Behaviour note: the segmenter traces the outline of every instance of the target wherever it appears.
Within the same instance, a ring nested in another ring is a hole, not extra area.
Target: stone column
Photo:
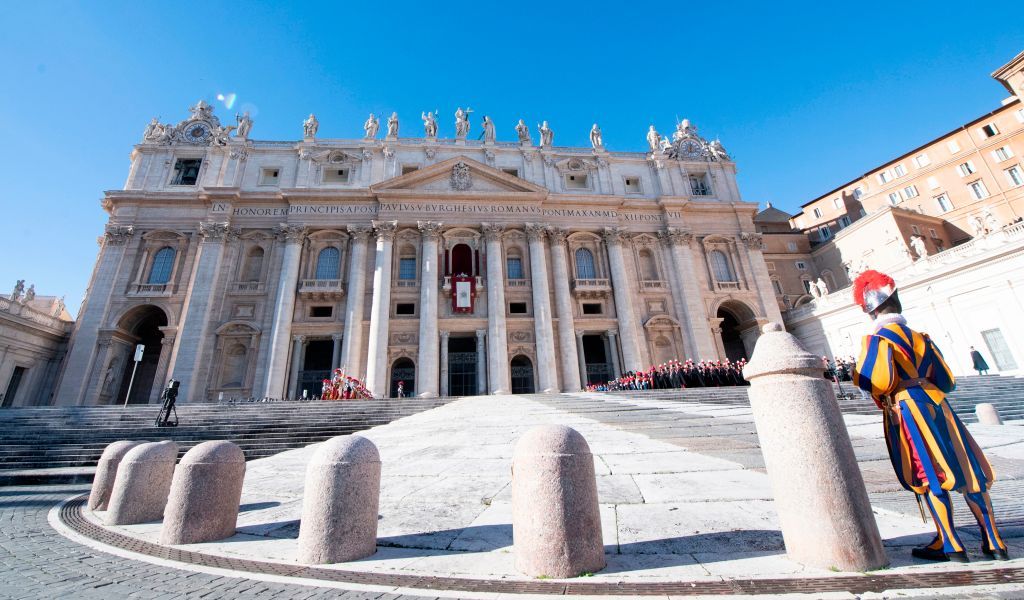
[[[133,226],[107,225],[104,235],[101,239],[99,253],[94,271],[72,335],[66,360],[66,365],[54,397],[54,403],[58,405],[79,405],[83,403],[90,373],[101,370],[102,366],[95,363],[99,330],[104,321],[117,275],[120,270],[126,244],[134,234]]]
[[[742,233],[741,235],[750,269],[750,284],[754,286],[762,303],[767,319],[776,322],[782,322],[782,317],[767,268],[762,254],[763,236],[759,233]]]
[[[177,332],[176,328],[168,326],[159,328],[163,335],[161,342],[161,350],[154,376],[151,390],[149,396],[148,403],[152,404],[160,402],[160,397],[168,379],[167,374]]]
[[[695,360],[712,359],[719,356],[703,302],[703,291],[697,271],[694,264],[691,246],[693,235],[689,231],[678,228],[670,228],[659,233],[659,237],[670,248],[680,289],[675,292],[679,321],[685,326],[690,345],[691,358]]]
[[[299,373],[301,369],[304,361],[305,345],[305,336],[299,335],[293,336],[292,355],[289,382],[288,387],[281,398],[288,398],[295,394],[298,398],[297,386],[299,378]]]
[[[618,332],[614,330],[610,330],[607,332],[610,357],[612,364],[613,374],[613,378],[619,378],[622,374],[620,367],[618,353],[618,341],[617,343]]]
[[[575,330],[575,346],[577,350],[578,366],[578,370],[580,379],[581,389],[585,389],[587,382],[587,375],[585,357],[583,337],[585,333],[583,330]]]
[[[285,389],[288,354],[288,342],[291,336],[291,326],[294,314],[295,296],[297,287],[302,247],[306,234],[306,227],[282,224],[276,230],[279,241],[284,241],[284,254],[275,301],[274,313],[270,339],[270,353],[263,393],[255,395],[273,398],[285,398]]]
[[[352,249],[348,274],[344,337],[340,364],[349,374],[358,375],[365,373],[360,367],[363,342],[363,323],[366,274],[365,270],[366,262],[367,242],[370,231],[370,227],[349,225],[348,229],[352,239]]]
[[[332,334],[333,345],[331,366],[332,374],[334,370],[340,367],[341,353],[344,335],[340,334]]]
[[[787,554],[791,560],[810,566],[848,571],[870,571],[884,566],[888,563],[855,454],[830,381],[821,378],[821,359],[809,353],[778,323],[768,323],[743,374],[751,385],[749,393],[755,423],[780,522]]]
[[[573,306],[569,284],[569,273],[567,262],[565,240],[567,231],[550,227],[547,231],[550,239],[552,274],[557,321],[557,328],[560,356],[562,391],[571,391],[575,389],[578,382],[585,381],[585,369],[581,371],[582,355],[577,349],[574,326]]]
[[[398,221],[386,222],[374,221],[373,225],[377,239],[375,253],[375,267],[373,281],[373,294],[367,355],[367,371],[366,384],[370,392],[376,397],[386,396],[388,392],[386,379],[387,371],[387,357],[389,329],[393,242]]]
[[[179,403],[203,401],[207,382],[195,377],[209,358],[203,352],[212,330],[213,306],[216,300],[215,285],[219,274],[226,239],[237,235],[239,229],[230,227],[229,223],[211,223],[201,222],[197,229],[201,240],[182,312],[180,331],[176,339],[169,367],[171,378],[180,381]]]
[[[548,285],[548,274],[544,238],[545,228],[540,225],[528,223],[526,227],[529,246],[535,339],[539,390],[543,393],[557,392],[561,390],[558,384],[557,359],[555,355],[550,296]]]
[[[449,372],[448,359],[449,331],[441,331],[440,334],[440,396],[445,397],[449,395]]]
[[[476,343],[478,357],[477,362],[477,394],[482,395],[487,393],[486,346],[486,340],[485,336],[486,332],[483,330],[477,330],[476,333],[477,345]]]
[[[604,230],[603,235],[608,251],[617,319],[621,336],[623,367],[626,371],[639,371],[643,370],[636,319],[632,304],[632,299],[634,291],[630,289],[622,246],[624,233],[621,229],[608,227]]]
[[[504,229],[503,225],[483,223],[483,228],[486,241],[487,265],[486,275],[487,280],[488,326],[487,339],[489,394],[506,394],[510,388],[509,363],[507,349],[507,338],[504,289],[504,276],[501,235]]]
[[[438,347],[438,266],[437,262],[439,234],[442,223],[419,221],[418,226],[422,237],[421,255],[419,333],[418,361],[416,367],[416,389],[418,396],[428,398],[438,396],[438,374],[439,370]]]

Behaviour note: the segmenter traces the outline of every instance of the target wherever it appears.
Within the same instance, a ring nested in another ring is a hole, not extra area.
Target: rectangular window
[[[1010,158],[1014,156],[1012,150],[1007,146],[1003,146],[993,151],[993,155],[997,162],[1001,162]]]
[[[886,170],[878,173],[877,178],[881,184],[885,184],[889,182],[893,179],[890,171]]]
[[[509,314],[527,314],[527,304],[524,302],[509,302]]]
[[[333,316],[333,306],[311,306],[310,309],[310,317],[315,318],[325,318]]]
[[[399,259],[399,280],[416,280],[416,257],[403,257]]]
[[[830,227],[827,226],[819,228],[818,232],[819,236],[819,240],[823,240],[822,241],[830,239],[832,236],[832,232]]]
[[[588,185],[588,178],[586,174],[571,174],[565,175],[565,185],[567,189],[587,189]]]
[[[901,164],[894,166],[894,171],[897,177],[901,177],[906,175],[906,171],[905,167]]]
[[[582,311],[584,315],[598,315],[602,314],[602,304],[598,303],[582,303]]]
[[[982,180],[978,180],[970,183],[968,186],[976,199],[982,199],[987,197],[988,195],[987,189]]]
[[[911,225],[911,229],[913,233],[913,234],[918,235],[922,233],[917,225]]]
[[[398,303],[396,305],[395,314],[404,316],[415,315],[415,303]]]
[[[174,169],[171,185],[196,185],[202,163],[202,159],[198,158],[196,159],[177,159]]]
[[[941,194],[935,198],[938,205],[940,212],[944,213],[953,210],[953,207],[947,195],[945,194]]]
[[[927,178],[927,182],[929,186],[929,189],[937,189],[939,186],[940,188],[939,183],[936,177],[932,176],[931,176]]]
[[[624,178],[624,185],[626,193],[641,193],[642,191],[639,178],[634,176],[629,176]]]
[[[894,206],[899,204],[901,200],[900,193],[898,192],[891,192],[888,196],[889,203]]]
[[[987,138],[997,135],[1000,132],[994,123],[990,123],[981,127],[980,129],[984,137]]]
[[[965,162],[958,165],[957,169],[960,176],[964,177],[975,173],[975,168],[971,160]]]
[[[789,242],[788,241],[787,246],[788,251],[792,252],[796,252],[798,247],[796,242]]]
[[[509,168],[508,167],[500,169],[507,174],[517,177],[519,176],[519,170],[516,168]]]
[[[515,257],[511,256],[506,258],[507,278],[511,280],[519,280],[524,279],[523,266],[521,257]]]
[[[834,207],[841,210],[843,207],[843,203],[841,198],[835,198],[833,201]]]
[[[903,191],[904,197],[908,199],[916,197],[919,195],[916,186],[911,185],[904,188]]]
[[[854,189],[853,194],[855,200],[859,200],[863,195],[864,191],[863,192],[863,188],[858,186],[858,187]]]
[[[951,154],[957,154],[961,149],[959,144],[955,139],[947,141],[947,147]]]
[[[332,168],[334,167],[324,170],[323,182],[328,183],[347,183],[349,180],[350,170],[347,168]]]
[[[937,231],[933,228],[929,228],[930,237],[934,238],[938,238]]]
[[[711,189],[703,175],[690,175],[689,180],[693,195],[702,196],[708,196],[712,194]]]
[[[1016,369],[1017,365],[1000,329],[993,329],[982,331],[981,334],[998,369],[1002,371]]]
[[[850,217],[846,215],[844,215],[839,218],[838,223],[841,229],[850,226],[851,222]]]
[[[259,184],[262,185],[276,185],[279,183],[280,169],[276,167],[271,168],[261,168]]]
[[[820,208],[814,208],[813,211],[815,218],[821,218],[823,213],[822,212]]]
[[[931,163],[930,159],[926,153],[921,153],[923,154],[917,155],[914,159],[915,165],[919,168],[925,167]]]
[[[1024,176],[1019,165],[1016,165],[1004,171],[1011,185],[1015,187],[1020,186],[1024,183]]]
[[[771,261],[766,261],[766,267],[769,272],[774,272],[775,270],[775,263]]]
[[[795,264],[796,268],[801,271],[805,271],[807,270],[807,266],[805,262],[801,261],[796,261]]]

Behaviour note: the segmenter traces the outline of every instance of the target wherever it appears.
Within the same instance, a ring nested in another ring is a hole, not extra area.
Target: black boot
[[[990,544],[984,529],[982,529],[982,544],[980,549],[982,554],[989,560],[995,560],[1004,561],[1009,560],[1008,550],[1004,548],[994,550],[990,549]]]
[[[950,560],[941,547],[937,549],[932,548],[928,545],[915,547],[911,550],[912,557],[939,562],[945,562]]]

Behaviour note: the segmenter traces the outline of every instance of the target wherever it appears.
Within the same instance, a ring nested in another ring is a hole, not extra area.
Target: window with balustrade
[[[176,252],[173,248],[168,246],[162,248],[154,255],[146,284],[155,285],[166,284],[169,282],[173,269]]]
[[[644,281],[658,281],[660,278],[657,263],[654,255],[652,251],[645,248],[638,251],[638,257],[641,274]]]
[[[253,246],[246,254],[242,275],[242,281],[247,282],[256,282],[261,280],[265,250],[260,246]]]
[[[520,280],[525,279],[523,268],[523,264],[522,257],[516,254],[511,254],[506,257],[506,266],[507,278],[510,280]]]
[[[575,252],[576,274],[576,279],[593,279],[597,278],[594,256],[592,252],[586,248],[578,248]]]
[[[335,247],[331,246],[322,249],[318,255],[315,275],[315,279],[320,280],[331,280],[340,278],[340,251]]]
[[[399,268],[398,279],[404,281],[416,281],[416,260],[415,256],[403,256],[399,258]]]

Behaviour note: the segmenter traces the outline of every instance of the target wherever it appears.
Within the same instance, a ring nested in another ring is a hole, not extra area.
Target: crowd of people
[[[644,371],[628,372],[616,379],[604,383],[587,385],[587,391],[647,390],[652,389],[677,389],[699,387],[738,386],[750,384],[743,378],[742,370],[746,363],[745,358],[737,361],[723,360],[710,361],[702,360],[698,362],[689,359],[685,361],[672,360],[652,367]]]
[[[373,396],[359,379],[346,375],[340,368],[339,368],[334,370],[333,379],[322,379],[322,392],[320,398],[322,400],[341,400],[360,399],[373,400]]]
[[[852,378],[856,362],[855,358],[851,356],[845,357],[837,357],[831,362],[826,356],[822,356],[822,361],[824,368],[823,377],[834,381],[841,382],[852,381]]]

